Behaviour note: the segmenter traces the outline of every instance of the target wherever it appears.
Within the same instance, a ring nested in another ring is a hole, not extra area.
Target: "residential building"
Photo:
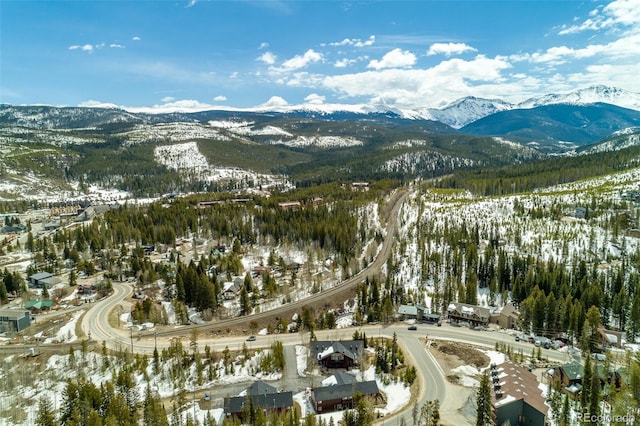
[[[452,302],[447,308],[448,317],[452,323],[468,323],[472,326],[484,326],[488,325],[491,313],[489,309],[490,308],[456,302]]]
[[[575,398],[578,396],[582,388],[583,368],[582,364],[575,362],[571,362],[561,365],[552,367],[545,373],[548,380],[553,381],[560,381],[561,387],[563,392]]]
[[[540,389],[536,376],[524,367],[508,362],[497,365],[492,365],[490,371],[490,379],[492,383],[492,403],[494,419],[494,424],[498,425],[509,424],[513,426],[545,426],[547,422],[548,407]]]
[[[19,332],[27,328],[31,325],[31,315],[29,311],[21,310],[6,309],[2,309],[0,312],[0,332],[6,332],[8,333]]]
[[[243,413],[243,408],[245,404],[250,403],[254,406],[266,412],[276,411],[281,412],[290,410],[293,406],[292,391],[280,392],[274,387],[261,381],[256,381],[246,389],[244,396],[224,397],[224,412],[227,417],[241,417]]]
[[[231,300],[235,298],[240,292],[244,284],[244,280],[240,277],[236,277],[233,282],[224,282],[222,292],[224,298],[227,300]]]
[[[311,397],[316,413],[321,413],[334,411],[354,408],[354,403],[353,398],[358,393],[373,400],[374,405],[384,401],[384,400],[378,388],[376,381],[356,382],[355,379],[347,383],[342,382],[344,378],[336,379],[337,384],[313,388]],[[344,376],[350,376],[345,374]]]
[[[518,311],[513,304],[509,303],[498,311],[490,315],[491,322],[496,324],[500,327],[504,329],[517,329],[518,327],[519,315]]]
[[[37,313],[41,312],[45,310],[49,310],[53,305],[53,301],[49,300],[32,300],[25,302],[24,307],[30,311],[30,312]]]
[[[52,274],[48,272],[40,272],[29,276],[28,281],[29,286],[38,288],[42,288],[43,284],[47,284],[49,279],[53,277],[53,274]]]
[[[421,322],[438,323],[440,320],[440,315],[430,313],[428,308],[424,306],[420,305],[407,305],[401,304],[398,308],[396,312],[396,318],[402,321],[409,320],[415,320]]]
[[[315,341],[311,342],[310,347],[311,357],[317,361],[323,368],[343,368],[348,369],[359,364],[359,360],[362,358],[364,351],[364,340],[351,340],[349,341]]]

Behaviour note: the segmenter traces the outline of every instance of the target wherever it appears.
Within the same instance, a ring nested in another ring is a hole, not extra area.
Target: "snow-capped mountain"
[[[631,92],[618,88],[600,85],[596,85],[584,89],[580,89],[566,94],[550,94],[535,98],[529,99],[516,105],[516,108],[526,109],[541,106],[556,104],[572,104],[581,105],[597,103],[607,103],[629,109],[640,110],[640,94]]]
[[[550,94],[528,99],[519,103],[512,103],[499,99],[480,98],[471,96],[459,99],[441,108],[402,109],[389,104],[347,104],[316,102],[301,104],[288,104],[284,100],[277,98],[259,107],[249,108],[212,107],[208,109],[191,109],[179,106],[160,110],[152,108],[136,108],[124,110],[111,105],[107,108],[86,107],[82,108],[59,108],[44,106],[36,106],[22,107],[18,112],[9,105],[0,105],[0,123],[29,127],[46,128],[77,127],[127,121],[142,122],[175,121],[191,121],[195,118],[202,120],[213,114],[235,113],[240,114],[260,113],[265,114],[274,113],[334,119],[346,119],[363,118],[367,116],[436,121],[458,130],[473,122],[496,113],[516,109],[530,109],[538,107],[559,104],[586,105],[596,103],[604,103],[640,111],[640,94],[614,87],[598,85],[563,94]],[[83,111],[89,108],[100,112],[102,117],[93,117],[90,124],[83,122]],[[204,114],[203,118],[193,115],[197,113]]]
[[[488,99],[472,97],[466,97],[456,101],[440,109],[426,109],[422,111],[422,116],[432,120],[439,121],[454,128],[459,129],[473,122],[498,112],[516,109],[530,109],[543,106],[562,104],[584,105],[598,103],[604,103],[635,110],[640,110],[640,94],[613,87],[598,85],[564,94],[549,94],[528,99],[522,102],[514,104],[497,99]],[[414,116],[410,118],[418,118]]]
[[[514,108],[514,105],[498,99],[486,99],[473,97],[469,96],[458,100],[441,109],[429,109],[428,111],[433,120],[441,122],[457,129],[464,127],[467,124],[497,112],[508,110]]]

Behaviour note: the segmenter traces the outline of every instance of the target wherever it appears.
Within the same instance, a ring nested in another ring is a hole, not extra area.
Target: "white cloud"
[[[476,49],[464,43],[433,43],[427,51],[427,55],[433,55],[442,54],[448,57],[450,56],[459,54],[467,52],[476,52]]]
[[[223,95],[218,95],[213,98],[214,101],[218,102],[222,102],[227,101],[227,97]]]
[[[334,67],[339,68],[345,68],[357,62],[355,59],[343,58],[338,60],[334,63]]]
[[[386,53],[381,60],[373,60],[369,63],[367,67],[375,69],[393,68],[412,67],[416,62],[416,57],[413,53],[396,48]]]
[[[90,100],[82,102],[77,106],[81,107],[98,108],[120,108],[120,107],[116,105],[111,103],[107,103],[99,101],[93,100]]]
[[[324,56],[320,53],[317,52],[312,49],[308,49],[303,55],[297,55],[285,61],[280,68],[274,68],[275,71],[291,71],[306,67],[307,66],[312,63],[322,62],[324,60]]]
[[[80,50],[85,51],[89,53],[93,53],[93,51],[105,48],[107,44],[103,42],[94,45],[90,44],[78,45],[72,45],[67,48],[70,50]],[[125,46],[116,43],[112,43],[107,46],[113,48],[125,48]]]
[[[136,113],[149,113],[153,114],[179,112],[194,112],[205,111],[215,109],[220,109],[220,106],[205,103],[195,100],[176,100],[164,103],[164,99],[168,99],[170,98],[164,98],[163,103],[150,106],[140,106],[136,107],[130,106],[122,106],[93,100],[89,100],[81,103],[77,106],[83,107],[106,108],[117,108]]]
[[[259,49],[264,49],[269,47],[269,43],[267,42],[264,42],[260,43],[258,50]]]
[[[524,60],[534,63],[544,63],[554,65],[562,64],[572,60],[579,60],[597,57],[623,59],[628,59],[637,62],[638,52],[640,52],[640,34],[636,34],[620,38],[607,44],[592,44],[578,49],[565,46],[558,46],[549,48],[545,51],[541,52],[535,52],[531,54],[515,55],[510,58],[516,62]]]
[[[640,23],[640,0],[617,0],[610,3],[603,8],[601,12],[597,9],[592,10],[589,14],[590,17],[579,24],[570,26],[563,26],[559,33],[561,35],[565,35],[579,33],[585,31],[595,31],[612,27],[617,25],[628,26],[635,26]]]
[[[189,8],[189,7],[193,7],[197,2],[197,0],[188,0],[186,7]]]
[[[94,46],[90,44],[85,44],[83,45],[75,45],[69,46],[68,50],[80,50],[85,51],[89,53],[92,53],[94,49]]]
[[[265,52],[256,59],[257,60],[262,62],[268,65],[272,65],[276,62],[277,58],[277,56],[270,52]]]
[[[138,36],[135,36],[131,38],[133,39],[131,40],[135,41],[139,41],[142,39]]]
[[[376,39],[374,35],[371,35],[367,40],[363,41],[360,39],[355,38],[353,39],[346,38],[339,42],[328,43],[329,46],[352,46],[360,48],[366,46],[370,46],[374,44]]]
[[[312,93],[305,97],[304,99],[307,103],[312,104],[323,104],[325,101],[326,97],[315,93]]]
[[[170,96],[166,96],[168,97],[163,97],[161,100],[166,103],[175,101],[175,98]]]
[[[638,63],[630,64],[606,64],[590,65],[585,68],[584,72],[569,73],[566,77],[567,82],[571,83],[571,87],[585,87],[600,84],[604,81],[609,82],[615,82],[611,85],[620,85],[616,82],[626,82],[625,89],[635,92],[640,92],[640,79],[638,79]]]
[[[358,73],[322,77],[320,84],[326,88],[350,97],[369,97],[370,101],[394,105],[404,108],[418,108],[447,103],[454,99],[474,93],[475,88],[481,84],[488,85],[495,93],[497,85],[504,85],[507,81],[502,71],[511,68],[511,64],[504,58],[488,58],[479,54],[477,57],[469,61],[456,58],[444,61],[431,68],[425,69],[405,69],[395,68],[369,71]],[[310,88],[316,82],[310,77]],[[428,104],[424,103],[428,98]]]

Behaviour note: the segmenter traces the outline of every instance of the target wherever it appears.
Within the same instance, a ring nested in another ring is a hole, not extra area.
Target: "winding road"
[[[136,353],[152,353],[155,347],[161,348],[169,346],[171,338],[188,338],[194,327],[198,329],[198,344],[210,346],[212,350],[221,351],[226,347],[241,349],[247,336],[211,337],[214,331],[246,325],[249,321],[266,322],[277,316],[281,317],[299,312],[302,307],[335,300],[345,292],[351,291],[367,277],[375,276],[388,259],[395,239],[397,216],[409,192],[403,191],[396,195],[386,223],[386,236],[376,259],[361,272],[332,288],[305,299],[288,304],[273,310],[245,317],[228,319],[205,325],[177,327],[170,329],[138,333],[112,328],[108,316],[128,311],[131,305],[125,300],[131,292],[130,285],[123,283],[113,283],[114,293],[92,306],[83,317],[81,327],[85,334],[94,340],[103,342],[111,349],[131,348]],[[395,334],[404,353],[418,369],[419,393],[414,401],[420,407],[427,401],[437,399],[441,402],[441,418],[452,425],[470,423],[457,412],[458,408],[448,403],[447,393],[455,391],[455,387],[447,382],[445,377],[448,372],[443,371],[425,344],[426,334],[430,339],[465,342],[494,350],[496,342],[504,342],[516,350],[523,350],[525,355],[531,353],[532,345],[522,342],[515,342],[512,335],[498,332],[478,331],[446,325],[439,327],[419,324],[417,331],[408,330],[406,324],[370,325],[356,328],[371,337],[382,336],[391,338]],[[276,339],[289,346],[308,342],[308,333],[260,336],[251,344],[252,348],[267,347]],[[411,404],[380,420],[381,424],[413,424],[412,413],[413,405]],[[315,333],[318,339],[328,340],[351,339],[355,328],[335,330],[322,330]],[[555,351],[543,350],[543,356],[553,361],[564,361],[566,355]]]

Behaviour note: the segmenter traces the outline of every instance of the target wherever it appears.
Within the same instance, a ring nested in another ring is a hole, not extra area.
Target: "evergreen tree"
[[[57,424],[54,411],[50,400],[46,396],[42,396],[38,401],[38,408],[35,426],[56,426]]]
[[[591,382],[593,374],[590,352],[586,354],[584,369],[583,367],[583,374],[582,387],[580,395],[580,407],[583,413],[585,413],[588,407],[590,402],[590,398]]]
[[[570,410],[569,399],[568,395],[564,394],[563,397],[562,411],[561,412],[558,424],[560,425],[558,426],[569,426],[571,418],[570,417]]]
[[[594,363],[593,373],[591,379],[590,383],[584,383],[583,387],[589,386],[589,414],[597,416],[600,414],[601,390],[599,373],[598,372],[598,363]]]
[[[476,426],[487,426],[493,424],[492,418],[491,397],[491,390],[488,373],[484,373],[480,381],[480,385],[477,394],[477,409]]]

